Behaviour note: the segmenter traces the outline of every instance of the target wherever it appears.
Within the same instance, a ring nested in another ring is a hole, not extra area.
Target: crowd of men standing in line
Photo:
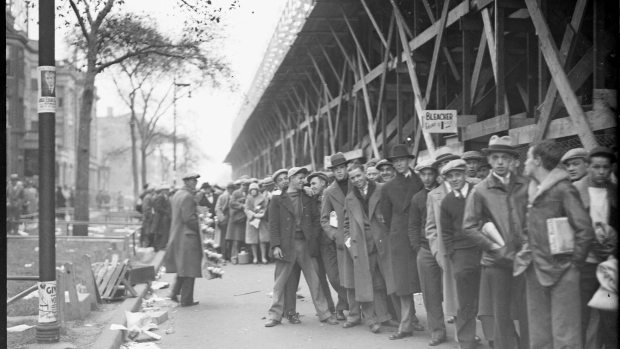
[[[588,152],[581,148],[566,152],[552,139],[536,143],[529,148],[523,171],[510,137],[492,136],[487,149],[456,155],[447,146],[437,150],[434,158],[412,164],[414,158],[404,145],[395,145],[387,159],[370,161],[364,165],[358,160],[346,159],[341,152],[331,156],[331,173],[314,172],[298,167],[276,171],[271,178],[278,188],[269,194],[268,221],[271,249],[275,262],[275,284],[267,328],[279,325],[285,317],[292,324],[301,323],[295,308],[295,295],[301,271],[306,279],[319,320],[334,325],[343,320],[345,329],[365,323],[373,333],[381,332],[382,325],[398,327],[398,332],[388,337],[394,341],[424,330],[417,318],[412,294],[422,291],[430,333],[429,346],[436,346],[446,340],[445,315],[454,317],[459,348],[475,348],[479,339],[476,335],[477,317],[491,348],[616,348],[618,343],[615,328],[617,316],[616,252],[618,222],[615,168],[616,154],[610,149],[598,147]],[[337,305],[331,300],[327,278],[338,295]],[[552,232],[559,236],[556,244]]]

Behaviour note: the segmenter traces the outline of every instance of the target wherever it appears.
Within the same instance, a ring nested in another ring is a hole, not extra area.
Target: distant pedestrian
[[[152,233],[151,228],[153,217],[152,199],[153,199],[154,188],[155,188],[153,184],[149,184],[142,200],[142,229],[140,237],[140,242],[142,247],[152,247]]]
[[[119,212],[121,212],[125,210],[124,196],[123,195],[121,191],[119,191],[117,197],[117,208]]]
[[[169,193],[170,186],[164,182],[159,188],[153,200],[153,220],[152,227],[154,238],[153,246],[156,251],[167,248],[166,247],[169,237],[171,221],[171,207]]]
[[[220,231],[220,242],[219,246],[220,252],[225,260],[230,260],[229,251],[228,245],[233,243],[231,241],[230,244],[226,238],[227,234],[227,229],[229,221],[230,216],[229,207],[229,203],[231,195],[236,187],[232,182],[227,185],[226,191],[219,196],[217,200],[215,210],[218,221],[217,223],[219,227]]]
[[[176,278],[170,296],[171,300],[178,302],[180,297],[180,303],[182,307],[197,305],[199,301],[195,301],[193,296],[195,279],[202,277],[201,261],[203,256],[202,245],[200,234],[200,227],[197,207],[194,198],[197,179],[201,176],[196,173],[189,173],[183,176],[184,186],[175,193],[171,201],[171,214],[172,220],[169,241],[166,248],[165,265],[167,273],[176,273]]]
[[[245,203],[245,213],[247,217],[247,221],[245,243],[251,246],[253,257],[253,263],[258,264],[258,247],[259,245],[263,264],[267,264],[267,245],[270,241],[267,211],[268,204],[269,202],[264,194],[259,192],[259,185],[253,182],[249,187],[249,195],[247,195]]]
[[[56,209],[56,218],[61,220],[65,218],[66,212],[66,198],[62,190],[62,186],[57,186],[57,189],[55,193]]]
[[[37,189],[33,185],[30,180],[26,181],[26,186],[24,190],[24,196],[26,211],[27,214],[30,214],[38,212],[38,208],[39,198]]]
[[[7,223],[8,221],[7,232],[10,234],[17,234],[18,230],[19,222],[20,221],[24,203],[24,188],[22,182],[17,180],[19,179],[18,174],[12,174],[10,177],[10,181],[7,185]]]
[[[239,244],[245,242],[246,226],[247,217],[244,211],[245,200],[250,182],[249,179],[243,179],[241,183],[241,188],[233,192],[229,201],[230,218],[227,229],[227,240],[232,240],[231,255],[231,262],[236,265],[238,261]]]

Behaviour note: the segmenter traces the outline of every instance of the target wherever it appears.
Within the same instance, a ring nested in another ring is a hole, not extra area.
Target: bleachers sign
[[[457,133],[457,110],[425,110],[423,117],[423,131],[430,133]]]

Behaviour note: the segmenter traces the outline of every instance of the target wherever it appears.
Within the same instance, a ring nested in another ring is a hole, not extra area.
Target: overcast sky
[[[179,133],[183,132],[191,134],[207,156],[213,159],[213,162],[204,162],[197,166],[203,180],[225,184],[230,178],[230,168],[222,163],[231,146],[231,125],[238,112],[244,96],[252,81],[283,10],[287,0],[240,0],[240,7],[225,13],[223,20],[224,34],[227,38],[221,47],[222,53],[229,60],[235,80],[239,87],[238,92],[218,91],[206,88],[193,92],[191,99],[184,98],[177,101],[177,128]],[[147,13],[155,18],[163,31],[174,31],[181,26],[184,18],[175,13],[173,8],[178,1],[166,0],[126,0],[121,10],[137,13]],[[97,106],[99,116],[106,116],[108,107],[112,107],[115,115],[120,115],[130,111],[120,99],[110,78],[105,73],[97,76],[97,84],[99,99]],[[64,32],[57,32],[57,59],[62,59],[67,50],[62,48]],[[168,118],[162,119],[162,125],[172,129],[172,107]],[[214,6],[227,7],[231,0],[213,0]],[[31,38],[36,39],[38,28],[30,28]]]

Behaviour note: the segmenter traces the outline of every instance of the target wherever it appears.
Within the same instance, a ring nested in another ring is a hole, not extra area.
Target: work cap
[[[271,177],[267,177],[263,179],[263,185],[266,186],[273,185],[274,183]]]
[[[561,159],[561,163],[563,163],[567,161],[572,159],[579,158],[587,159],[589,155],[585,148],[575,148],[566,152],[562,158]]]
[[[456,159],[458,160],[453,160],[449,162],[443,167],[441,171],[441,175],[446,175],[448,172],[457,170],[460,171],[465,171],[466,169],[466,163],[465,161],[461,159]]]
[[[600,146],[592,149],[589,154],[589,158],[591,158],[595,156],[602,156],[607,157],[611,160],[611,164],[612,163],[616,162],[616,157],[615,155],[609,148]]]
[[[229,182],[226,187],[228,189],[236,189],[236,187],[235,183],[231,182]]]
[[[288,170],[288,176],[289,178],[299,173],[308,174],[308,170],[306,168],[302,167],[294,167]]]
[[[249,175],[243,175],[239,178],[242,179],[250,179]]]
[[[517,157],[518,153],[512,144],[512,140],[510,136],[506,136],[498,137],[497,135],[493,135],[489,142],[489,147],[481,150],[487,155],[488,155],[494,152],[498,152],[507,153]]]
[[[158,188],[159,191],[164,190],[170,190],[170,185],[167,183],[161,183],[159,187]]]
[[[346,164],[345,165],[349,163],[349,161],[347,160],[342,152],[339,152],[335,154],[330,156],[330,160],[331,166],[329,167],[330,169],[340,165]]]
[[[476,151],[466,151],[461,157],[461,159],[466,160],[480,160],[484,159],[484,157],[480,152]]]
[[[258,190],[260,189],[258,184],[256,183],[251,183],[249,186],[249,190],[255,189]]]
[[[273,174],[271,178],[272,178],[273,182],[275,183],[278,176],[282,174],[287,174],[288,172],[288,170],[286,169],[279,169]]]
[[[425,169],[432,169],[436,170],[436,168],[434,165],[434,159],[426,159],[417,164],[414,169],[415,171],[419,172]]]
[[[386,159],[382,159],[376,164],[375,168],[378,168],[376,169],[381,170],[381,167],[385,166],[389,166],[393,167],[393,165],[390,161]]]
[[[188,172],[190,173],[186,173],[182,178],[184,180],[195,179],[200,178],[200,175],[198,173],[192,172]]]
[[[376,167],[376,164],[381,160],[377,158],[373,158],[369,160],[366,164],[367,167]]]
[[[436,167],[441,163],[445,162],[446,161],[460,159],[461,157],[452,153],[452,149],[448,147],[444,146],[436,150],[435,154],[435,158],[434,165]]]
[[[309,174],[306,178],[307,182],[310,182],[314,177],[318,177],[322,179],[326,182],[328,182],[328,178],[326,174],[322,172],[317,171]]]
[[[259,180],[256,178],[252,178],[251,177],[250,182],[255,183],[259,183]]]
[[[234,181],[234,185],[237,186],[242,184],[242,180],[240,179]]]
[[[391,150],[390,155],[387,159],[390,160],[401,157],[406,157],[411,159],[415,159],[415,155],[410,154],[405,144],[397,144],[393,146]]]

